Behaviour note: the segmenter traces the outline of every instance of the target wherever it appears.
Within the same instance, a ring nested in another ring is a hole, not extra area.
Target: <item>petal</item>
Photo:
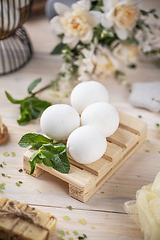
[[[56,35],[61,34],[64,32],[62,26],[60,22],[60,17],[58,16],[56,16],[50,20],[50,23],[53,31]]]
[[[71,11],[71,8],[64,4],[59,2],[55,2],[54,4],[54,8],[56,12],[60,15],[62,15],[66,12]]]
[[[116,33],[118,37],[122,40],[123,40],[127,39],[128,35],[128,33],[127,29],[123,29],[123,30],[116,27],[114,27]]]
[[[80,8],[83,9],[88,10],[89,12],[91,5],[91,4],[89,0],[81,0],[77,2],[73,4],[72,5],[72,9],[75,10],[78,8],[79,10]]]
[[[92,17],[93,17],[96,22],[96,24],[99,24],[100,23],[102,18],[104,14],[98,11],[91,11],[89,12]]]
[[[101,22],[102,26],[108,29],[113,26],[113,22],[110,18],[109,20],[104,16],[106,15],[104,15],[101,20]]]
[[[106,10],[108,9],[109,11],[113,6],[114,8],[114,4],[115,6],[118,1],[119,0],[103,0],[103,4]]]
[[[64,36],[63,41],[63,43],[68,45],[71,49],[74,49],[78,43],[79,42],[79,38],[76,37],[74,38]]]
[[[87,32],[87,34],[83,37],[80,39],[83,43],[90,43],[92,39],[93,35],[93,30],[90,28]]]

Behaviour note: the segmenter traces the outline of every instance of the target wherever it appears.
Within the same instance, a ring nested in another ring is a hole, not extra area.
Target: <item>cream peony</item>
[[[78,72],[79,76],[78,80],[83,81],[87,81],[91,79],[97,78],[97,76],[103,76],[105,77],[110,75],[118,69],[120,68],[120,65],[118,60],[112,55],[111,51],[107,48],[105,48],[100,45],[96,46],[92,44],[90,46],[90,49],[83,49],[82,52],[84,56],[84,57],[80,62],[80,64],[78,61],[79,67]]]
[[[123,40],[128,38],[129,33],[134,27],[138,18],[140,17],[140,11],[139,9],[141,5],[141,0],[103,0],[104,6],[102,8],[104,12],[103,16],[101,19],[101,23],[105,28],[109,28],[114,27],[115,32],[119,38]]]
[[[88,0],[81,0],[76,3],[72,4],[71,8],[61,3],[57,2],[54,5],[54,7],[59,16],[55,16],[50,22],[54,33],[58,35],[60,34],[64,34],[63,40],[62,40],[64,44],[66,44],[72,49],[77,45],[80,40],[83,44],[87,44],[91,42],[93,35],[93,28],[99,23],[100,19],[100,18],[95,16],[99,16],[99,12],[93,11],[89,12],[91,5],[90,1]]]
[[[129,64],[136,63],[138,54],[139,54],[139,50],[138,45],[134,44],[127,44],[122,42],[118,40],[117,40],[115,41],[114,41],[111,47],[114,58],[115,57],[119,60],[123,62],[123,63],[127,65]]]

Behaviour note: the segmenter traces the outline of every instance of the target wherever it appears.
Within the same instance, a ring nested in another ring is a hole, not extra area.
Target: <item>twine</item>
[[[11,227],[9,231],[7,240],[11,240],[13,228],[15,227],[18,222],[18,221],[22,219],[27,221],[31,223],[35,226],[40,227],[42,229],[46,230],[47,232],[46,240],[48,240],[49,236],[49,229],[43,226],[38,223],[38,216],[37,212],[31,211],[33,212],[25,212],[25,211],[28,207],[28,205],[24,205],[20,210],[13,201],[8,201],[7,204],[8,210],[0,209],[0,218],[5,217],[7,217],[16,218]]]

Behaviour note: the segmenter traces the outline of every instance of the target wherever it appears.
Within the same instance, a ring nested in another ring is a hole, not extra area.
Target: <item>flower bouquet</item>
[[[50,21],[53,31],[61,40],[60,44],[53,50],[52,54],[61,54],[63,61],[59,74],[59,77],[63,76],[67,79],[71,79],[73,76],[78,75],[78,81],[86,81],[92,79],[96,79],[100,76],[107,76],[113,74],[123,74],[122,70],[124,66],[135,67],[137,56],[141,53],[147,55],[152,55],[157,56],[160,52],[160,26],[153,24],[148,24],[147,20],[151,14],[157,19],[156,9],[152,9],[148,11],[142,10],[142,0],[97,0],[93,1],[85,0],[81,0],[71,5],[71,8],[62,3],[58,2],[54,3],[54,7],[58,15],[51,19]]]

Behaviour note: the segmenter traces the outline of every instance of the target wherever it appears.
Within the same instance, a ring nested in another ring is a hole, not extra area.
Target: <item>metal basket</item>
[[[23,23],[27,20],[30,14],[31,7],[33,0],[0,0],[0,76],[6,74],[10,73],[17,70],[23,66],[28,62],[32,55],[32,49],[30,41],[23,27],[21,27]]]

